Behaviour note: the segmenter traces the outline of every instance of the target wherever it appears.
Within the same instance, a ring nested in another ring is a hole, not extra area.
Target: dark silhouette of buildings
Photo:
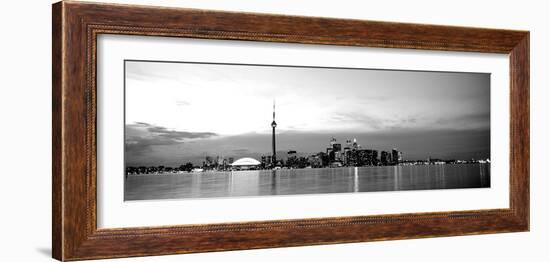
[[[391,155],[390,153],[386,151],[382,151],[381,153],[380,160],[381,165],[387,165],[391,163]]]

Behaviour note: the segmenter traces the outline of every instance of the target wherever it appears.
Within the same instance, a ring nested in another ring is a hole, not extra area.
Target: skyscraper
[[[398,163],[402,162],[402,152],[398,151],[395,147],[394,149],[393,147],[391,155],[392,159],[392,163],[395,164],[400,164]]]
[[[277,125],[277,124],[275,121],[275,101],[273,101],[273,120],[271,124],[272,128],[272,159],[274,166],[277,162],[276,161],[276,146],[275,129]]]
[[[380,160],[381,164],[385,166],[390,164],[391,162],[391,153],[386,151],[382,151],[381,153]]]

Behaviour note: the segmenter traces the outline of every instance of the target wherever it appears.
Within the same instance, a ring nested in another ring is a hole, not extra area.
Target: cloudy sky
[[[342,143],[347,139],[356,138],[363,148],[382,150],[397,148],[404,153],[404,159],[446,158],[454,159],[487,158],[490,154],[490,74],[377,70],[245,65],[135,61],[125,61],[125,109],[126,161],[128,165],[179,165],[186,162],[201,163],[205,156],[242,157],[257,157],[271,153],[271,128],[273,100],[276,104],[277,149],[281,151],[295,150],[304,154],[324,151],[332,136]]]

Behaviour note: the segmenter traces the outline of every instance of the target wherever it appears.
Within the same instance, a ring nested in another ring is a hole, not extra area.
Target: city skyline
[[[323,145],[328,144],[327,137],[335,137],[343,143],[347,139],[355,138],[366,148],[382,151],[398,148],[406,153],[406,159],[413,160],[430,157],[450,159],[490,158],[490,86],[488,74],[472,73],[461,73],[294,67],[126,61],[126,165],[178,165],[185,162],[200,163],[206,156],[239,157],[260,157],[269,153],[271,148],[271,104],[277,99],[277,153],[294,150],[308,155],[324,151]]]

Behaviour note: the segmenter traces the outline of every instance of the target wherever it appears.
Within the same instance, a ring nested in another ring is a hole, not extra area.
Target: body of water
[[[307,194],[343,193],[387,191],[440,189],[467,188],[477,188],[490,187],[490,164],[461,164],[459,165],[427,165],[405,166],[359,167],[326,168],[312,169],[235,171],[231,172],[211,172],[176,174],[146,175],[134,175],[128,176],[125,182],[125,200],[175,199],[196,198],[229,197]]]

